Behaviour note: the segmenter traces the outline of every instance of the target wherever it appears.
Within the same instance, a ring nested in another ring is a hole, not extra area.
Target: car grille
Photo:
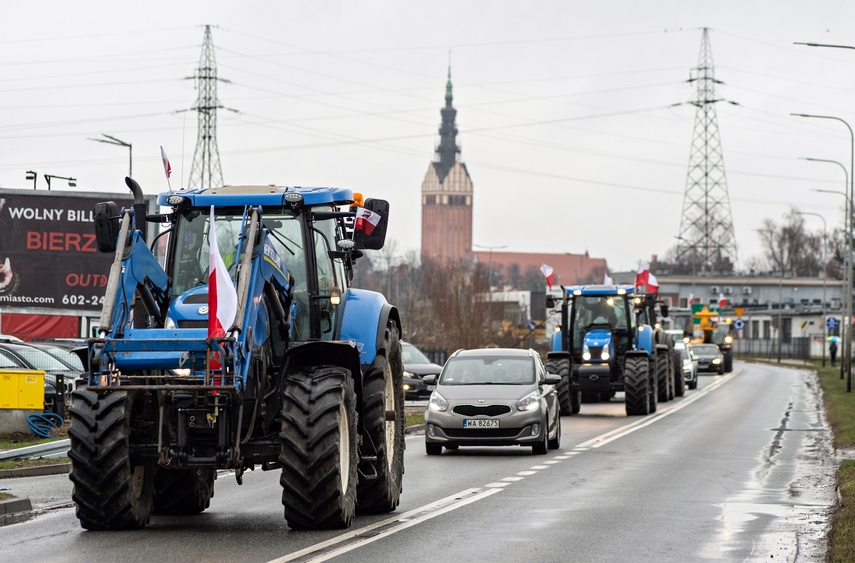
[[[466,416],[499,416],[511,412],[511,407],[507,405],[488,405],[484,406],[468,405],[455,405],[452,410],[455,414]]]
[[[509,438],[516,437],[520,432],[520,428],[492,428],[470,429],[448,428],[443,428],[443,432],[450,438]]]

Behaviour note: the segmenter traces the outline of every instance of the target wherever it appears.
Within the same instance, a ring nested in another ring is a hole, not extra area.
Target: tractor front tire
[[[398,506],[403,482],[405,437],[404,427],[403,362],[399,334],[393,321],[386,329],[385,344],[385,356],[378,355],[374,363],[365,374],[363,386],[363,410],[365,433],[376,448],[377,458],[376,462],[364,462],[359,474],[370,476],[377,475],[373,478],[360,479],[357,488],[357,512],[367,514],[383,513],[393,511]]]
[[[89,530],[113,530],[142,528],[148,523],[153,509],[154,488],[153,483],[154,465],[131,466],[130,457],[131,420],[135,393],[117,390],[99,394],[84,388],[73,390],[73,400],[70,408],[71,424],[68,433],[70,441],[69,457],[72,465],[70,479],[73,483],[72,498],[76,505],[76,513],[82,527]]]
[[[682,356],[679,350],[672,350],[674,377],[674,396],[681,397],[685,395],[685,380],[682,367]]]
[[[649,414],[649,407],[650,381],[649,374],[648,359],[644,357],[633,356],[626,359],[624,371],[625,402],[626,412],[627,416],[644,415]]]
[[[659,402],[668,402],[673,396],[671,392],[669,366],[669,359],[665,353],[656,353],[655,358],[655,367]]]
[[[579,391],[571,391],[570,359],[565,358],[559,359],[551,359],[547,360],[547,372],[561,375],[561,381],[556,387],[557,395],[560,408],[560,415],[566,416],[578,413],[580,409],[581,399]]]
[[[209,507],[211,499],[214,493],[214,483],[216,476],[216,471],[212,469],[172,469],[158,468],[154,477],[154,514],[175,515],[191,515],[200,513]]]
[[[318,366],[286,377],[283,393],[282,426],[280,431],[281,451],[279,459],[282,469],[280,480],[285,518],[289,527],[296,529],[336,529],[350,526],[356,509],[357,468],[358,464],[356,393],[349,369],[334,366]]]

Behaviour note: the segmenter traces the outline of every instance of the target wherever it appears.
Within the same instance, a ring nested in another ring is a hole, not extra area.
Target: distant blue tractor
[[[96,236],[101,251],[115,251],[97,337],[88,341],[88,383],[74,391],[70,428],[73,498],[82,527],[93,530],[144,527],[152,514],[195,514],[208,508],[218,469],[233,469],[240,484],[246,469],[280,470],[281,496],[288,525],[293,528],[339,528],[349,526],[355,513],[381,513],[396,509],[402,489],[404,426],[400,315],[380,294],[350,287],[354,262],[365,249],[379,249],[384,245],[389,205],[383,200],[365,200],[346,189],[263,186],[232,186],[160,194],[158,203],[171,212],[146,217],[139,185],[127,178],[137,204],[121,211],[111,201],[95,207]],[[223,337],[208,337],[209,235],[214,228],[222,257],[237,292],[237,316]],[[167,226],[148,246],[143,236],[146,220]],[[355,229],[356,212],[371,219],[365,229]]]
[[[567,379],[569,384],[562,386],[567,391],[562,398],[562,414],[577,414],[583,402],[609,401],[617,391],[624,391],[627,415],[645,415],[656,411],[658,401],[666,401],[674,397],[673,355],[655,320],[655,296],[636,295],[636,287],[629,285],[588,285],[582,286],[561,287],[563,296],[560,301],[561,322],[553,337],[552,348],[547,357],[549,370]],[[557,302],[550,295],[547,299],[547,308],[556,308]],[[662,306],[663,316],[667,316],[667,307]]]

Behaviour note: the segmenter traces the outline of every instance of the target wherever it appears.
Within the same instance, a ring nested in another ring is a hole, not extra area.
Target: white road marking
[[[502,491],[501,487],[486,490],[474,489],[468,489],[457,494],[377,523],[351,531],[321,543],[270,561],[269,563],[284,563],[318,553],[317,557],[312,557],[306,561],[320,562],[328,560],[358,548],[425,521],[462,507]],[[356,537],[384,527],[385,529],[370,537],[356,539]],[[349,540],[356,540],[337,548],[327,551],[325,549]]]
[[[537,471],[531,471],[525,470],[527,471],[521,471],[515,474],[517,475],[524,476],[528,476],[533,475],[537,473]]]

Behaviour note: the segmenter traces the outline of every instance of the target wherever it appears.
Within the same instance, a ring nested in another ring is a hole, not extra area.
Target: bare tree
[[[769,219],[764,220],[762,229],[758,231],[763,243],[764,251],[762,264],[769,271],[776,272],[795,277],[818,277],[826,266],[823,262],[823,240],[822,233],[811,233],[806,230],[804,218],[793,208],[784,217],[781,225],[776,224],[773,220]]]

